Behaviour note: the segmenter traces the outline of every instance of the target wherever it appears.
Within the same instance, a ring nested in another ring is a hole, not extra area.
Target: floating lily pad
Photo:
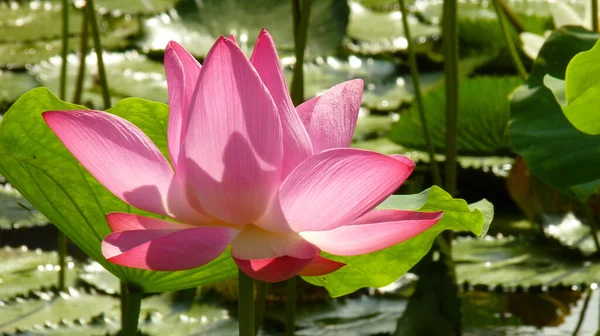
[[[292,29],[291,2],[287,1],[271,0],[248,1],[242,0],[207,0],[203,1],[183,0],[176,7],[173,13],[156,16],[145,21],[144,29],[148,36],[140,43],[143,49],[149,51],[162,51],[169,40],[176,40],[197,57],[203,58],[219,36],[234,34],[239,44],[248,55],[252,52],[255,39],[262,28],[267,29],[273,37],[281,54],[286,55],[293,54],[294,45]],[[307,59],[334,54],[339,49],[346,30],[349,10],[345,0],[324,0],[312,2],[312,4],[306,51]]]
[[[64,320],[70,321],[79,320],[87,321],[93,317],[98,315],[104,312],[114,310],[118,311],[119,304],[116,298],[102,295],[98,295],[71,288],[65,292],[40,292],[30,298],[6,301],[0,304],[0,332],[11,332],[17,329],[22,330],[29,330],[37,326],[39,328],[45,325],[57,325]]]
[[[0,113],[23,94],[33,88],[39,86],[39,83],[30,75],[26,73],[7,71],[0,70]]]
[[[567,247],[579,250],[581,252],[585,255],[590,255],[598,252],[594,242],[590,226],[585,223],[571,212],[561,214],[542,214],[540,217],[546,235],[554,238]]]
[[[0,300],[14,297],[17,295],[24,295],[34,291],[40,291],[57,285],[58,277],[58,272],[60,268],[57,264],[58,256],[56,252],[43,252],[40,250],[29,250],[24,246],[20,248],[15,248],[5,247],[0,249]],[[70,286],[74,284],[76,279],[76,273],[75,264],[71,259],[67,259],[66,285]],[[0,321],[0,331],[2,324]]]
[[[550,248],[547,244],[536,242],[527,238],[488,238],[482,239],[460,238],[453,245],[453,256],[456,263],[457,278],[459,282],[468,282],[473,285],[482,284],[491,286],[500,285],[505,287],[541,285],[550,286],[562,284],[568,286],[600,281],[600,264],[595,262],[568,258],[562,249]]]
[[[513,77],[478,77],[461,81],[459,91],[459,127],[458,152],[463,155],[472,155],[479,156],[488,155],[492,156],[511,153],[505,132],[509,117],[509,94],[521,83],[520,79]],[[408,111],[400,115],[399,121],[393,126],[389,136],[392,140],[406,147],[424,150],[426,148],[418,106],[414,105]],[[441,152],[445,149],[445,92],[442,86],[424,97],[424,106],[429,128],[436,151]]]
[[[8,185],[0,186],[0,229],[9,229],[44,225],[48,224],[48,219],[38,211],[16,190],[7,184]]]
[[[62,46],[62,42],[60,38],[60,33],[53,37],[48,34],[37,37],[32,36],[36,32],[43,31],[45,27],[38,27],[36,26],[40,20],[35,20],[32,24],[31,30],[32,34],[31,38],[26,40],[21,38],[9,41],[0,41],[0,68],[30,68],[26,65],[34,64],[60,54]],[[120,49],[127,47],[130,43],[128,39],[139,32],[139,22],[127,16],[117,18],[106,16],[98,16],[101,33],[102,46],[105,50]],[[69,49],[71,51],[79,49],[81,39],[76,32],[68,39]],[[61,24],[57,24],[56,16],[60,17],[60,14],[53,13],[53,18],[44,20],[59,28]],[[77,27],[81,26],[81,22],[72,20],[70,26]],[[94,45],[90,36],[89,46]]]
[[[359,116],[353,137],[353,140],[357,141],[368,139],[377,138],[386,133],[389,129],[391,125],[393,120],[391,116],[379,115],[369,114],[371,115],[359,115]]]
[[[108,271],[98,263],[92,260],[89,264],[84,265],[80,271],[79,278],[88,284],[93,286],[98,289],[109,294],[115,294],[120,292],[121,283],[119,279]]]
[[[406,69],[403,74],[399,74],[399,67],[395,62],[375,59],[367,57],[350,56],[346,58],[331,57],[318,58],[313,62],[304,63],[305,97],[308,99],[320,94],[335,85],[348,80],[359,78],[363,78],[365,87],[362,101],[362,105],[373,110],[391,111],[399,108],[402,103],[412,102],[414,91],[412,80]],[[426,92],[439,83],[442,78],[442,72],[425,72],[420,75],[421,81],[421,89]],[[292,77],[292,70],[286,66],[285,76],[289,83]]]
[[[349,38],[346,42],[346,47],[350,50],[357,53],[370,55],[391,52],[405,51],[407,47],[407,39],[402,24],[402,15],[398,8],[390,12],[378,12],[370,9],[355,1],[350,1],[350,20],[348,25],[347,34]],[[421,22],[418,17],[411,15],[408,18],[411,37],[416,43],[417,52],[428,48],[423,46],[428,42],[437,41],[440,37],[441,33],[441,29],[439,25]]]

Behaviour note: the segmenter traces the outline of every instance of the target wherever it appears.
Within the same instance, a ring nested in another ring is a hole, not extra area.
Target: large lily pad
[[[381,205],[380,209],[397,209],[427,211],[444,211],[444,216],[441,221],[425,232],[413,238],[389,248],[371,254],[351,257],[343,257],[327,255],[327,257],[346,263],[346,266],[331,274],[317,277],[304,277],[305,280],[313,284],[323,286],[335,297],[350,293],[362,287],[383,287],[393,282],[405,273],[423,257],[430,249],[435,238],[442,230],[449,229],[463,231],[470,231],[480,236],[485,235],[493,216],[493,206],[485,200],[469,205],[464,200],[454,199],[440,188],[435,186],[415,195],[398,195],[392,196]]]
[[[125,282],[137,284],[148,292],[170,290],[197,286],[225,279],[235,275],[236,267],[227,252],[206,266],[194,270],[178,272],[152,272],[120,267],[106,261],[100,251],[101,240],[111,232],[105,218],[105,213],[118,211],[127,212],[132,211],[131,207],[117,199],[84,170],[45,124],[40,114],[46,110],[77,109],[82,107],[60,101],[45,88],[38,88],[27,93],[11,107],[0,124],[0,152],[3,158],[0,164],[0,171],[12,184],[88,255]],[[164,104],[129,98],[112,107],[111,112],[128,119],[142,129],[166,153],[166,124],[169,108]]]
[[[36,295],[26,299],[19,299],[0,303],[0,332],[12,332],[18,329],[31,329],[35,327],[39,328],[45,325],[57,325],[63,320],[71,321],[78,320],[82,320],[86,321],[95,316],[107,311],[114,310],[118,311],[119,304],[117,299],[109,296],[97,295],[74,289],[70,289],[66,292],[41,292]]]
[[[184,0],[177,4],[174,14],[163,14],[146,20],[143,27],[148,36],[140,43],[143,49],[151,51],[162,51],[169,40],[176,40],[197,57],[203,58],[219,36],[234,34],[239,44],[246,53],[251,54],[256,37],[262,28],[267,29],[273,37],[280,52],[285,55],[293,54],[294,48],[291,13],[291,2],[275,0],[246,1],[242,0],[211,0],[199,2],[191,0]],[[339,49],[346,30],[349,10],[345,0],[323,0],[313,2],[311,12],[306,51],[307,58],[330,55]]]
[[[473,285],[480,284],[491,286],[501,285],[505,287],[544,285],[545,286],[565,285],[567,286],[598,282],[600,278],[600,264],[592,261],[573,258],[569,258],[569,254],[565,254],[563,248],[552,248],[547,244],[537,242],[528,238],[489,238],[480,240],[465,238],[458,239],[453,245],[453,256],[456,263],[457,278],[459,282],[468,282]]]
[[[8,185],[0,186],[0,229],[22,228],[23,227],[38,226],[48,224],[48,220],[38,211],[16,190],[7,184]]]
[[[511,117],[508,128],[508,133],[513,150],[523,157],[531,171],[541,179],[552,186],[579,200],[585,200],[600,188],[600,177],[596,168],[600,163],[600,142],[598,137],[580,132],[568,121],[551,91],[544,86],[543,79],[546,74],[559,79],[564,79],[565,70],[570,60],[578,53],[592,48],[600,36],[578,27],[565,27],[557,30],[551,35],[543,46],[527,81],[513,93],[510,108]]]
[[[390,12],[376,12],[362,5],[358,2],[350,1],[351,14],[347,32],[349,38],[346,47],[352,51],[362,54],[378,54],[386,52],[392,52],[405,51],[408,44],[401,20],[402,15],[398,8]],[[420,21],[418,17],[411,15],[408,18],[409,26],[412,40],[416,42],[418,51],[428,50],[425,46],[428,42],[432,42],[440,38],[441,30],[440,26],[435,24],[428,24]]]
[[[522,82],[516,77],[476,77],[461,81],[459,89],[459,105],[458,152],[463,155],[499,155],[511,153],[505,132],[509,117],[509,94]],[[443,87],[439,87],[424,97],[424,107],[435,150],[442,153],[445,148],[445,136],[446,130],[445,119],[445,92]],[[424,150],[426,148],[418,106],[414,104],[407,112],[400,115],[400,119],[393,127],[389,135],[390,139],[406,147]]]
[[[57,285],[58,277],[58,273],[60,268],[57,264],[58,256],[56,252],[43,252],[40,250],[30,250],[24,246],[19,248],[15,248],[5,247],[0,249],[0,284],[0,300],[13,298],[17,295],[26,295],[33,291],[37,291],[46,290]],[[77,278],[75,264],[72,260],[68,259],[65,282],[66,286],[72,286]]]

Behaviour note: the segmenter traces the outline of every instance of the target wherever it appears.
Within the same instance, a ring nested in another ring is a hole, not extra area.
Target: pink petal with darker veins
[[[253,279],[268,282],[278,282],[286,280],[294,276],[312,262],[312,258],[307,259],[303,259],[286,256],[281,257],[266,259],[252,260],[248,260],[233,258],[237,265],[242,271]]]

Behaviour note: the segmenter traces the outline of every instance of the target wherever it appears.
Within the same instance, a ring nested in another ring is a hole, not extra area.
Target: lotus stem
[[[122,325],[121,336],[136,336],[138,331],[139,316],[140,312],[142,296],[142,291],[138,288],[131,285],[127,285],[125,292],[126,298],[125,303],[126,303],[124,311],[125,312],[124,317],[122,321]]]
[[[600,254],[600,242],[598,238],[598,224],[591,206],[588,204],[584,204],[587,220],[590,227],[591,232],[592,236],[596,249],[596,253]]]
[[[495,9],[500,27],[503,33],[513,63],[519,75],[526,81],[528,74],[521,60],[510,32],[504,20],[504,16],[502,12],[501,4],[502,0],[493,0]]]
[[[266,303],[266,297],[268,289],[268,283],[263,281],[256,281],[255,284],[256,295],[255,306],[255,332],[257,335],[263,321]]]
[[[93,0],[86,0],[85,8],[87,12],[93,38],[94,47],[97,58],[99,78],[100,84],[102,91],[103,104],[105,110],[109,109],[111,105],[110,97],[103,58],[103,52],[98,24],[94,8]]]
[[[418,107],[424,136],[430,160],[433,184],[442,187],[442,181],[440,171],[436,160],[435,159],[435,151],[429,129],[424,108],[416,56],[413,43],[414,43],[410,33],[410,28],[408,22],[408,15],[406,9],[404,0],[399,0],[399,4],[402,15],[402,22],[407,43],[407,47],[409,62],[409,66],[413,84],[415,97]]]
[[[89,48],[88,44],[89,34],[89,25],[88,12],[84,7],[83,11],[82,26],[82,32],[80,44],[80,54],[78,71],[76,81],[75,89],[73,99],[73,103],[77,104],[81,104],[82,95],[83,91],[83,86],[85,74],[86,62],[86,58]]]
[[[292,0],[293,29],[294,37],[295,55],[296,61],[293,70],[293,74],[291,88],[291,97],[295,107],[304,101],[304,79],[303,72],[304,56],[306,45],[308,32],[308,28],[310,16],[310,12],[312,0]]]
[[[69,23],[69,4],[68,0],[62,0],[62,35],[61,66],[59,90],[59,96],[61,100],[65,100],[66,94],[67,61],[68,51]],[[65,287],[66,259],[66,237],[62,231],[59,231],[57,239],[58,259],[58,263],[60,268],[58,274],[58,289],[62,291]]]
[[[254,321],[255,321],[254,312],[254,280],[240,270],[238,274],[238,310],[239,332],[239,336],[254,336],[255,332]]]
[[[577,324],[572,334],[573,336],[577,336],[579,333],[579,331],[583,324],[584,320],[589,304],[593,292],[593,288],[588,288],[586,292],[586,296],[584,302]]]
[[[592,31],[598,33],[599,31],[599,25],[598,10],[599,12],[598,0],[590,0],[591,2],[592,22]]]
[[[295,333],[295,318],[297,299],[297,277],[295,276],[287,280],[286,287],[286,299],[287,297],[285,308],[285,336],[293,336]]]
[[[442,32],[444,47],[444,70],[446,105],[446,152],[445,175],[445,188],[448,193],[454,197],[457,190],[457,149],[458,127],[458,112],[459,78],[458,67],[459,63],[458,44],[457,5],[457,0],[445,0],[443,4],[443,13]]]
[[[503,13],[504,13],[511,24],[519,34],[525,32],[526,30],[525,26],[524,25],[517,16],[512,10],[504,1],[500,1],[499,4]]]

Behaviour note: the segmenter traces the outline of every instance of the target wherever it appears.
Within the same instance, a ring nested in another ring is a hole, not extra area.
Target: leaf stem
[[[458,127],[458,109],[459,105],[458,96],[459,81],[458,66],[459,61],[458,46],[457,4],[457,0],[445,0],[443,4],[443,16],[442,29],[444,48],[444,70],[446,105],[446,152],[445,175],[445,189],[453,198],[456,194],[457,188],[456,182],[457,178],[457,149]]]
[[[238,306],[239,336],[254,336],[255,332],[254,321],[255,321],[254,312],[254,280],[240,270],[239,269],[238,278]]]
[[[295,333],[295,316],[297,300],[297,277],[295,276],[286,281],[286,297],[287,299],[285,307],[285,336],[293,336]]]
[[[293,74],[291,86],[291,97],[293,102],[296,106],[300,104],[304,101],[304,76],[303,72],[304,56],[306,45],[308,32],[308,28],[310,16],[310,12],[312,0],[292,0],[293,31],[294,35],[295,56],[296,60],[293,70]]]
[[[121,336],[133,336],[137,335],[138,329],[139,317],[141,306],[142,295],[142,291],[138,288],[131,285],[127,285],[126,290],[126,302],[124,318],[122,322],[122,327]]]
[[[442,187],[442,181],[440,171],[436,160],[435,159],[435,151],[427,122],[421,89],[420,80],[415,52],[413,43],[408,22],[408,16],[404,0],[399,0],[399,4],[402,15],[402,22],[407,43],[407,47],[409,62],[409,66],[413,84],[415,96],[419,110],[423,133],[425,140],[430,160],[433,184]]]
[[[510,32],[504,20],[504,16],[502,12],[502,8],[501,6],[502,0],[493,0],[495,9],[497,16],[498,22],[503,33],[513,63],[517,71],[522,78],[526,81],[528,74],[521,60],[513,40]]]
[[[103,51],[101,43],[100,34],[97,20],[94,8],[93,0],[86,0],[85,8],[87,12],[93,38],[94,47],[97,58],[98,66],[99,79],[102,92],[103,102],[105,110],[109,109],[111,105],[110,97],[103,58]]]
[[[592,23],[592,31],[598,33],[599,31],[599,25],[598,10],[599,12],[598,0],[589,0],[591,1]]]
[[[584,320],[589,304],[593,292],[593,288],[588,288],[586,292],[586,296],[584,302],[577,324],[572,334],[573,336],[577,336],[579,333],[579,331],[583,324]]]
[[[524,32],[527,31],[527,30],[524,25],[517,16],[508,5],[504,1],[500,1],[499,3],[503,13],[505,14],[508,20],[519,34]]]
[[[592,236],[596,249],[596,253],[600,254],[600,242],[598,238],[598,224],[591,206],[587,203],[584,204],[585,207],[587,220],[588,224],[590,227]]]
[[[83,11],[82,26],[82,32],[80,44],[79,66],[76,81],[75,89],[73,97],[73,103],[77,104],[81,103],[85,73],[86,63],[86,58],[89,48],[88,44],[89,40],[89,25],[88,12],[84,7]]]
[[[268,288],[268,283],[263,281],[255,281],[256,298],[255,303],[255,333],[257,334],[262,324],[264,317],[266,303],[266,299]]]
[[[69,4],[68,0],[62,0],[62,35],[61,66],[59,90],[59,96],[61,100],[65,100],[66,94],[67,67],[69,27]],[[57,240],[58,258],[58,262],[60,269],[58,273],[58,286],[59,290],[65,290],[66,252],[67,239],[63,232],[59,230]]]

